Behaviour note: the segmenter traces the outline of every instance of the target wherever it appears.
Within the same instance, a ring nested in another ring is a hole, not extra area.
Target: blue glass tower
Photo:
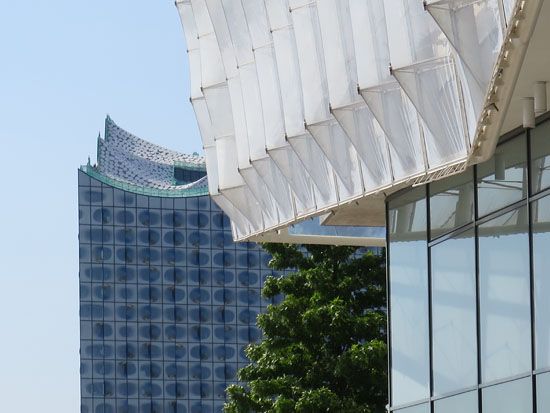
[[[81,413],[142,412],[200,413],[221,412],[227,385],[236,382],[236,371],[247,362],[243,351],[247,344],[261,338],[255,324],[256,317],[268,303],[260,297],[260,288],[265,277],[274,273],[266,266],[270,258],[257,244],[232,242],[229,219],[209,198],[203,158],[196,155],[188,156],[164,149],[129,134],[107,117],[104,139],[98,139],[97,165],[84,165],[78,172],[79,200],[81,379]]]

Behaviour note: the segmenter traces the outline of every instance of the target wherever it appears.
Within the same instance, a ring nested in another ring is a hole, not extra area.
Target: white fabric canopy
[[[191,97],[204,144],[211,195],[232,219],[235,239],[241,239],[287,225],[300,219],[417,179],[448,169],[455,172],[469,161],[480,140],[480,117],[486,115],[486,97],[494,81],[496,64],[506,40],[507,26],[520,5],[510,0],[225,0],[177,0],[187,42],[191,79]]]

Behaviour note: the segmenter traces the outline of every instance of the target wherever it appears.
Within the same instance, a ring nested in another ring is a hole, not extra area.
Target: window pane
[[[522,207],[479,226],[479,257],[482,370],[483,382],[489,382],[529,371],[531,366],[530,313],[530,289],[527,208]]]
[[[550,372],[545,374],[541,374],[536,377],[537,387],[537,413],[545,413],[550,412]]]
[[[471,169],[464,173],[445,179],[430,184],[430,216],[431,238],[435,238],[455,228],[473,221],[474,205],[474,197],[473,170]]]
[[[477,384],[476,301],[475,256],[474,232],[470,230],[431,248],[432,280],[432,310],[434,395],[439,395],[463,389]]]
[[[485,388],[482,392],[483,413],[527,413],[532,412],[532,391],[531,378],[527,378]]]
[[[434,404],[434,413],[478,413],[478,395],[477,391],[470,392],[435,401]]]
[[[397,413],[429,413],[429,404],[421,404],[423,405],[419,405],[402,409],[396,410],[394,411]]]
[[[531,166],[532,178],[532,182],[531,187],[533,192],[538,192],[546,188],[550,187],[550,121],[546,121],[535,128],[531,130],[531,146],[532,162]]]
[[[550,196],[549,196],[532,203],[533,231],[533,267],[535,282],[535,326],[536,348],[536,360],[537,368],[545,368],[550,367],[550,301],[548,297],[550,296],[550,273],[547,271],[550,266]]]
[[[425,188],[418,188],[404,194],[389,203],[390,213],[390,267],[391,309],[392,405],[398,405],[411,402],[429,397],[429,358],[428,313],[427,256],[426,227],[426,211]]]
[[[482,216],[511,204],[520,200],[525,196],[527,191],[526,180],[526,156],[525,139],[523,135],[511,141],[498,146],[493,157],[484,163],[478,165],[478,216]]]

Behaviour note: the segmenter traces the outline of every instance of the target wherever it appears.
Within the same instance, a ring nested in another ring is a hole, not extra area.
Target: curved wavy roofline
[[[208,195],[208,185],[207,176],[203,176],[195,181],[184,184],[178,185],[174,173],[175,168],[180,168],[191,171],[206,171],[205,158],[195,153],[191,155],[183,154],[160,146],[147,141],[132,134],[121,128],[107,115],[105,122],[105,140],[98,136],[97,145],[97,163],[92,165],[89,158],[87,164],[80,167],[81,171],[103,183],[128,192],[152,196],[167,197],[191,197]]]

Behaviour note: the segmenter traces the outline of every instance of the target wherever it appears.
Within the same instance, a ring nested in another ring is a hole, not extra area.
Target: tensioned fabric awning
[[[389,193],[401,187],[440,178],[462,171],[468,164],[482,161],[492,155],[511,93],[541,0],[217,0],[177,0],[187,42],[191,76],[191,98],[204,145],[211,196],[232,219],[234,239],[240,240],[285,227],[310,216],[319,215],[359,199]]]

